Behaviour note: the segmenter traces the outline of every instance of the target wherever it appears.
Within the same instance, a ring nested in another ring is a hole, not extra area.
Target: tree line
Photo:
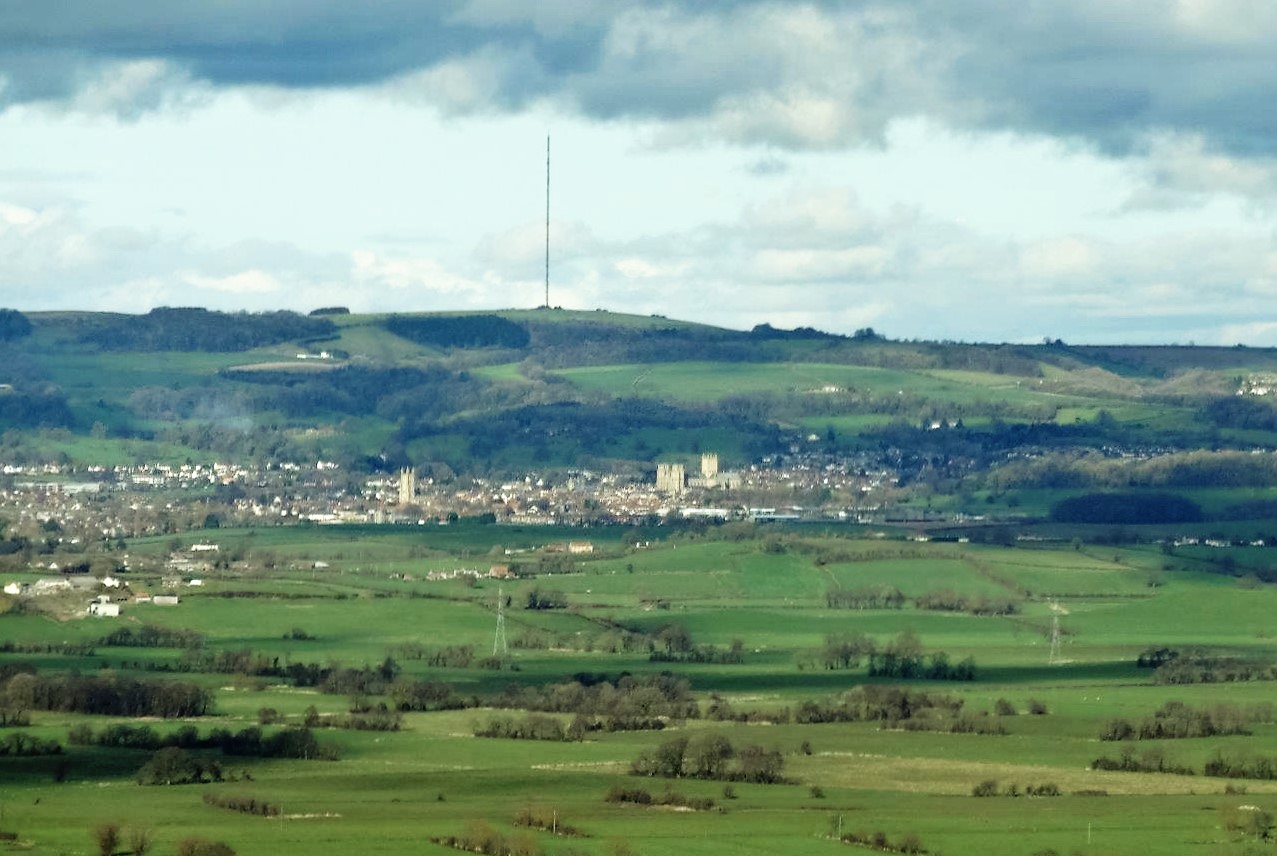
[[[693,738],[679,737],[642,752],[631,764],[631,774],[638,776],[706,779],[720,781],[772,784],[784,781],[783,774],[784,760],[781,752],[755,745],[735,746],[725,736],[714,734],[702,734]]]
[[[93,318],[91,326],[80,334],[79,340],[105,351],[188,351],[235,352],[286,342],[331,337],[338,329],[329,319],[320,317],[306,317],[290,311],[226,313],[199,308],[158,307],[143,316],[107,315]]]
[[[1245,706],[1223,703],[1206,708],[1197,708],[1173,700],[1167,702],[1152,715],[1136,722],[1121,718],[1109,720],[1101,730],[1100,739],[1105,741],[1179,739],[1251,734],[1251,724],[1272,722],[1274,708],[1270,703]]]
[[[145,680],[115,675],[91,676],[68,674],[45,676],[34,674],[19,674],[10,679],[5,690],[5,703],[11,707],[51,711],[127,717],[155,716],[166,718],[201,716],[212,710],[213,694],[206,688],[191,682],[167,680]]]

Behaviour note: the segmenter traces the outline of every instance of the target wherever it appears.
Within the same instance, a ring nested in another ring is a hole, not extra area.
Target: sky
[[[745,329],[760,323],[849,333],[868,326],[891,338],[1002,342],[1277,344],[1277,4],[1267,0],[941,0],[770,2],[747,0],[429,0],[112,0],[11,0],[0,5],[0,305],[27,311],[78,309],[142,313],[160,305],[255,311],[345,306],[356,312],[529,308],[544,302],[547,135],[550,140],[550,304],[665,316]]]

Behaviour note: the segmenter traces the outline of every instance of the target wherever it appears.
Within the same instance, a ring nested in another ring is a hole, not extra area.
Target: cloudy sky
[[[357,312],[530,307],[543,301],[546,134],[552,135],[551,302],[564,307],[654,313],[735,327],[808,325],[844,333],[867,325],[892,337],[994,341],[1153,342],[1277,345],[1277,10],[1272,0],[928,0],[815,2],[560,0],[113,0],[11,0],[0,5],[0,305],[32,310],[72,308],[143,312],[161,304],[254,310],[344,305]]]

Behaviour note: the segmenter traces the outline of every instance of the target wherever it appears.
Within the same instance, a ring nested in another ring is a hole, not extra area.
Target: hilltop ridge
[[[438,461],[452,468],[518,472],[529,467],[647,466],[663,455],[690,455],[710,447],[741,463],[802,448],[834,454],[893,447],[907,455],[988,459],[1026,442],[1037,448],[1252,448],[1277,445],[1277,414],[1267,393],[1277,388],[1277,353],[1274,349],[1072,345],[1057,341],[1034,345],[896,341],[866,329],[847,337],[808,328],[733,330],[664,317],[555,309],[356,314],[332,306],[317,312],[224,313],[189,307],[157,309],[145,314],[6,311],[0,331],[4,362],[0,416],[7,454],[23,459],[58,458],[85,463],[242,456],[256,460],[325,457],[365,471]]]

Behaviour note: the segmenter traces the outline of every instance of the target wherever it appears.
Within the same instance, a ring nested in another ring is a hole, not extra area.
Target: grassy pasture
[[[1062,406],[1081,406],[1092,402],[1088,398],[1048,392],[1029,380],[974,372],[914,371],[861,366],[799,362],[752,363],[676,362],[659,364],[592,366],[564,369],[554,372],[584,389],[616,395],[645,395],[683,401],[716,401],[731,395],[780,392],[817,394],[825,387],[836,387],[864,395],[882,398],[908,390],[912,396],[957,403],[1004,403],[1027,408],[1055,409]]]
[[[1265,704],[1274,697],[1271,682],[1158,687],[1133,658],[1148,645],[1190,646],[1277,663],[1270,618],[1277,609],[1277,587],[1241,588],[1231,579],[1197,571],[1162,571],[1158,551],[1083,545],[1000,547],[780,535],[781,553],[762,540],[726,541],[686,533],[635,551],[633,530],[593,531],[596,555],[576,561],[576,573],[503,583],[509,639],[540,631],[559,640],[555,647],[513,650],[514,671],[430,667],[418,659],[399,662],[405,677],[451,682],[462,694],[484,697],[508,685],[556,682],[576,672],[652,674],[666,669],[686,677],[703,703],[716,691],[741,710],[779,711],[865,683],[898,683],[857,670],[798,668],[829,634],[866,633],[884,643],[908,628],[932,651],[976,658],[975,682],[911,681],[913,689],[959,697],[970,712],[990,711],[1004,699],[1018,714],[998,717],[1004,736],[904,731],[868,723],[752,725],[689,719],[659,732],[593,733],[582,743],[481,739],[470,736],[495,710],[406,713],[401,731],[384,733],[321,729],[318,738],[342,748],[338,762],[222,758],[223,767],[253,781],[147,788],[131,782],[149,752],[76,746],[50,758],[0,758],[0,828],[18,831],[26,853],[90,852],[89,829],[109,820],[152,827],[158,853],[170,853],[187,834],[228,841],[240,854],[453,853],[428,841],[482,820],[507,836],[527,835],[547,853],[607,854],[622,840],[640,854],[840,853],[828,834],[842,817],[844,831],[884,832],[892,842],[914,832],[931,852],[1021,855],[1037,852],[1195,854],[1240,853],[1245,842],[1222,825],[1223,812],[1242,803],[1277,811],[1277,782],[1247,781],[1245,794],[1224,794],[1225,782],[1199,775],[1215,751],[1277,755],[1277,723],[1257,722],[1249,735],[1119,744],[1098,741],[1099,730],[1114,716],[1139,721],[1172,698],[1194,706]],[[214,649],[251,649],[285,661],[378,665],[397,644],[470,645],[481,655],[492,651],[498,584],[425,581],[425,570],[535,561],[535,548],[580,536],[580,532],[464,525],[445,527],[307,527],[213,532],[223,551],[273,555],[274,571],[212,573],[176,607],[128,606],[121,622],[198,630]],[[710,734],[781,751],[790,785],[735,784],[735,799],[724,799],[722,783],[626,776],[631,759],[673,737]],[[163,677],[192,677],[216,689],[216,714],[188,724],[237,730],[256,724],[259,709],[275,708],[295,723],[310,704],[323,715],[343,715],[351,700],[267,679],[159,673]],[[945,588],[970,596],[1009,597],[1021,602],[1019,613],[999,618],[929,611],[829,609],[827,589],[886,585],[913,596]],[[745,644],[742,664],[649,662],[645,651],[611,654],[586,648],[616,625],[653,633],[672,622],[684,626],[698,645]],[[29,662],[42,670],[153,675],[146,667],[175,662],[181,651],[97,646],[94,654],[0,653],[0,664]],[[12,609],[0,616],[0,638],[36,645],[95,640],[118,624],[105,619],[60,621]],[[697,812],[606,803],[602,797],[615,784],[710,798],[724,811]],[[1199,770],[1196,776],[1091,771],[1090,762],[1129,746]],[[570,839],[513,827],[514,813],[530,806],[551,809],[589,837]],[[282,806],[283,819],[251,817],[204,804],[203,793],[253,795]],[[35,711],[30,734],[63,741],[73,724],[105,728],[111,718]],[[1061,797],[971,797],[971,788],[989,778],[1005,786],[1056,784]],[[533,585],[566,593],[570,608],[540,612],[521,608]],[[1063,605],[1061,663],[1048,663],[1053,598]],[[129,550],[158,559],[171,547],[172,537],[137,541]],[[1028,715],[1031,701],[1046,705],[1047,715]],[[187,723],[152,721],[161,733]],[[284,638],[298,626],[314,639]]]

